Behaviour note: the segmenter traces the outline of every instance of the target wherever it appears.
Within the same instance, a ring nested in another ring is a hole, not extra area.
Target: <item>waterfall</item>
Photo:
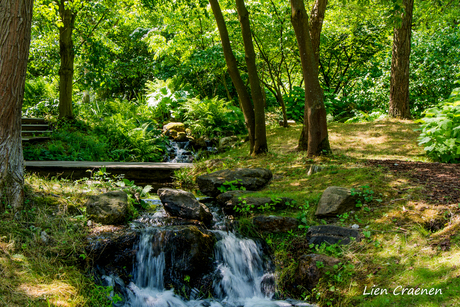
[[[272,292],[265,293],[263,283],[268,280],[272,280],[272,274],[264,272],[263,257],[262,251],[252,239],[240,239],[235,234],[222,231],[215,231],[221,238],[217,243],[215,247],[216,270],[220,278],[215,281],[214,288],[219,300],[193,300],[185,301],[175,295],[173,290],[165,290],[163,282],[165,266],[165,255],[161,248],[162,240],[161,235],[150,228],[143,231],[138,244],[133,282],[127,286],[128,298],[125,307],[207,307],[239,306],[252,307],[265,306],[263,307],[280,306],[269,300]]]
[[[239,305],[249,298],[269,298],[273,293],[263,293],[263,282],[268,280],[274,276],[270,273],[264,273],[263,265],[262,252],[255,242],[250,239],[243,239],[237,238],[235,234],[218,231],[222,238],[216,245],[216,259],[219,264],[217,268],[222,277],[221,281],[215,285],[215,289],[216,293],[224,302],[235,305]]]

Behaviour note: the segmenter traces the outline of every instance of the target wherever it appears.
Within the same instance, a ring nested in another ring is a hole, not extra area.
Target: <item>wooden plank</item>
[[[22,138],[22,142],[30,143],[41,142],[47,141],[51,139],[52,138],[48,137],[43,136],[41,137],[24,137]]]
[[[22,124],[46,124],[46,120],[42,118],[22,118]]]
[[[47,130],[49,129],[49,125],[47,124],[22,124],[22,131],[40,131]]]

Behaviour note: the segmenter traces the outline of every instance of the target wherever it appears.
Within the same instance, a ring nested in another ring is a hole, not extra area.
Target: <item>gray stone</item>
[[[187,136],[185,132],[178,132],[176,137],[173,139],[177,142],[184,142],[188,140]]]
[[[262,216],[257,216],[253,218],[253,223],[256,228],[260,231],[265,232],[287,232],[291,230],[296,230],[298,227],[298,223],[297,219],[291,217],[271,216],[266,216],[260,215]]]
[[[179,122],[172,122],[163,126],[163,131],[165,132],[173,130],[177,132],[184,132],[185,134],[186,129],[184,124]]]
[[[352,196],[350,190],[346,188],[341,187],[331,186],[326,189],[323,193],[319,202],[315,215],[318,217],[334,217],[355,208],[357,199],[357,196]]]
[[[218,195],[216,198],[217,201],[219,205],[223,206],[229,201],[233,199],[237,199],[243,195],[246,194],[251,193],[254,191],[235,190],[233,191],[228,191]]]
[[[296,284],[301,285],[305,288],[310,291],[315,288],[319,281],[324,275],[325,271],[332,268],[333,266],[338,264],[340,260],[335,258],[324,255],[314,254],[302,255],[298,260],[298,266],[294,276],[294,280]],[[322,267],[318,267],[318,262],[322,263]]]
[[[331,244],[336,244],[334,243],[343,244],[350,244],[350,237],[354,237],[356,241],[360,241],[360,234],[358,230],[352,229],[337,226],[329,225],[322,225],[320,226],[312,226],[308,229],[307,233],[307,237],[309,244],[315,244],[319,245],[324,242]]]
[[[307,173],[307,176],[310,176],[316,173],[321,172],[324,168],[320,166],[316,165],[311,165]]]
[[[192,193],[181,190],[179,190],[168,188],[160,188],[157,192],[164,207],[166,211],[169,215],[187,219],[191,219],[200,221],[208,225],[212,222],[212,214],[208,208],[203,204],[198,201]]]
[[[231,137],[224,137],[219,140],[218,149],[219,152],[223,152],[232,147],[238,142],[238,137],[234,136],[229,136]]]
[[[241,169],[231,170],[227,169],[200,176],[197,177],[196,181],[201,192],[206,195],[214,197],[222,193],[218,188],[225,186],[224,183],[234,182],[233,185],[239,188],[243,187],[247,190],[257,191],[265,187],[272,178],[272,172],[267,169],[257,168],[251,169],[245,168]]]
[[[125,222],[126,218],[128,202],[128,198],[127,194],[123,191],[112,191],[100,195],[94,196],[90,196],[86,204],[86,211],[88,218],[96,222],[107,225],[111,225],[122,224]]]

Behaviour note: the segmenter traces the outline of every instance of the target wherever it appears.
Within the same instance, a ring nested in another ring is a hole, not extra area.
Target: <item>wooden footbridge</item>
[[[78,161],[25,161],[25,167],[28,172],[35,173],[40,176],[65,178],[73,180],[92,177],[92,173],[104,167],[106,172],[112,175],[119,175],[123,174],[125,179],[134,180],[137,185],[156,184],[160,184],[164,182],[171,182],[175,171],[184,168],[188,168],[194,165],[190,163],[165,163],[143,162],[100,162]],[[22,118],[22,142],[41,142],[50,140],[49,134],[52,132],[47,122],[43,119]]]
[[[101,168],[105,168],[106,172],[112,175],[119,175],[124,174],[124,178],[135,181],[136,184],[141,185],[167,182],[171,182],[175,171],[180,169],[193,167],[192,163],[166,163],[144,162],[100,162],[78,161],[25,161],[25,167],[27,172],[35,173],[40,176],[67,178],[73,180],[92,177],[90,173],[96,171]]]

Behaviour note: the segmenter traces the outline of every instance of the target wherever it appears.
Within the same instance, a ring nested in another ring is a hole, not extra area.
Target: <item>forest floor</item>
[[[295,209],[264,212],[255,210],[239,221],[243,224],[256,214],[271,214],[297,217],[306,225],[333,224],[348,227],[357,223],[364,239],[345,246],[308,246],[305,242],[305,229],[283,234],[260,234],[272,247],[280,277],[281,294],[328,306],[460,306],[460,241],[459,166],[454,164],[432,163],[417,144],[418,125],[410,121],[385,120],[372,123],[329,124],[329,136],[333,155],[310,159],[295,149],[301,126],[286,128],[268,127],[269,153],[255,158],[249,156],[246,144],[196,163],[193,170],[181,170],[176,173],[177,185],[185,189],[196,190],[194,179],[200,174],[225,168],[246,167],[263,167],[272,169],[274,178],[269,186],[258,193],[265,196],[294,198],[299,206]],[[100,193],[112,188],[114,181],[109,179],[102,183],[84,181],[72,182],[55,178],[42,179],[32,174],[26,174],[26,205],[23,211],[14,214],[8,210],[0,215],[0,306],[111,306],[106,294],[111,290],[95,284],[88,273],[91,263],[84,251],[86,233],[90,232],[84,212],[85,203],[88,195]],[[326,220],[315,218],[316,205],[322,193],[329,186],[340,186],[365,190],[368,196],[372,196],[362,208],[353,213]],[[290,288],[298,257],[305,253],[323,253],[340,259],[341,265],[323,278],[312,293]],[[441,289],[442,294],[408,295],[393,291],[400,288],[417,289]],[[321,166],[323,171],[309,176],[308,170],[313,165]],[[366,294],[377,288],[387,289],[388,294],[380,295]]]

